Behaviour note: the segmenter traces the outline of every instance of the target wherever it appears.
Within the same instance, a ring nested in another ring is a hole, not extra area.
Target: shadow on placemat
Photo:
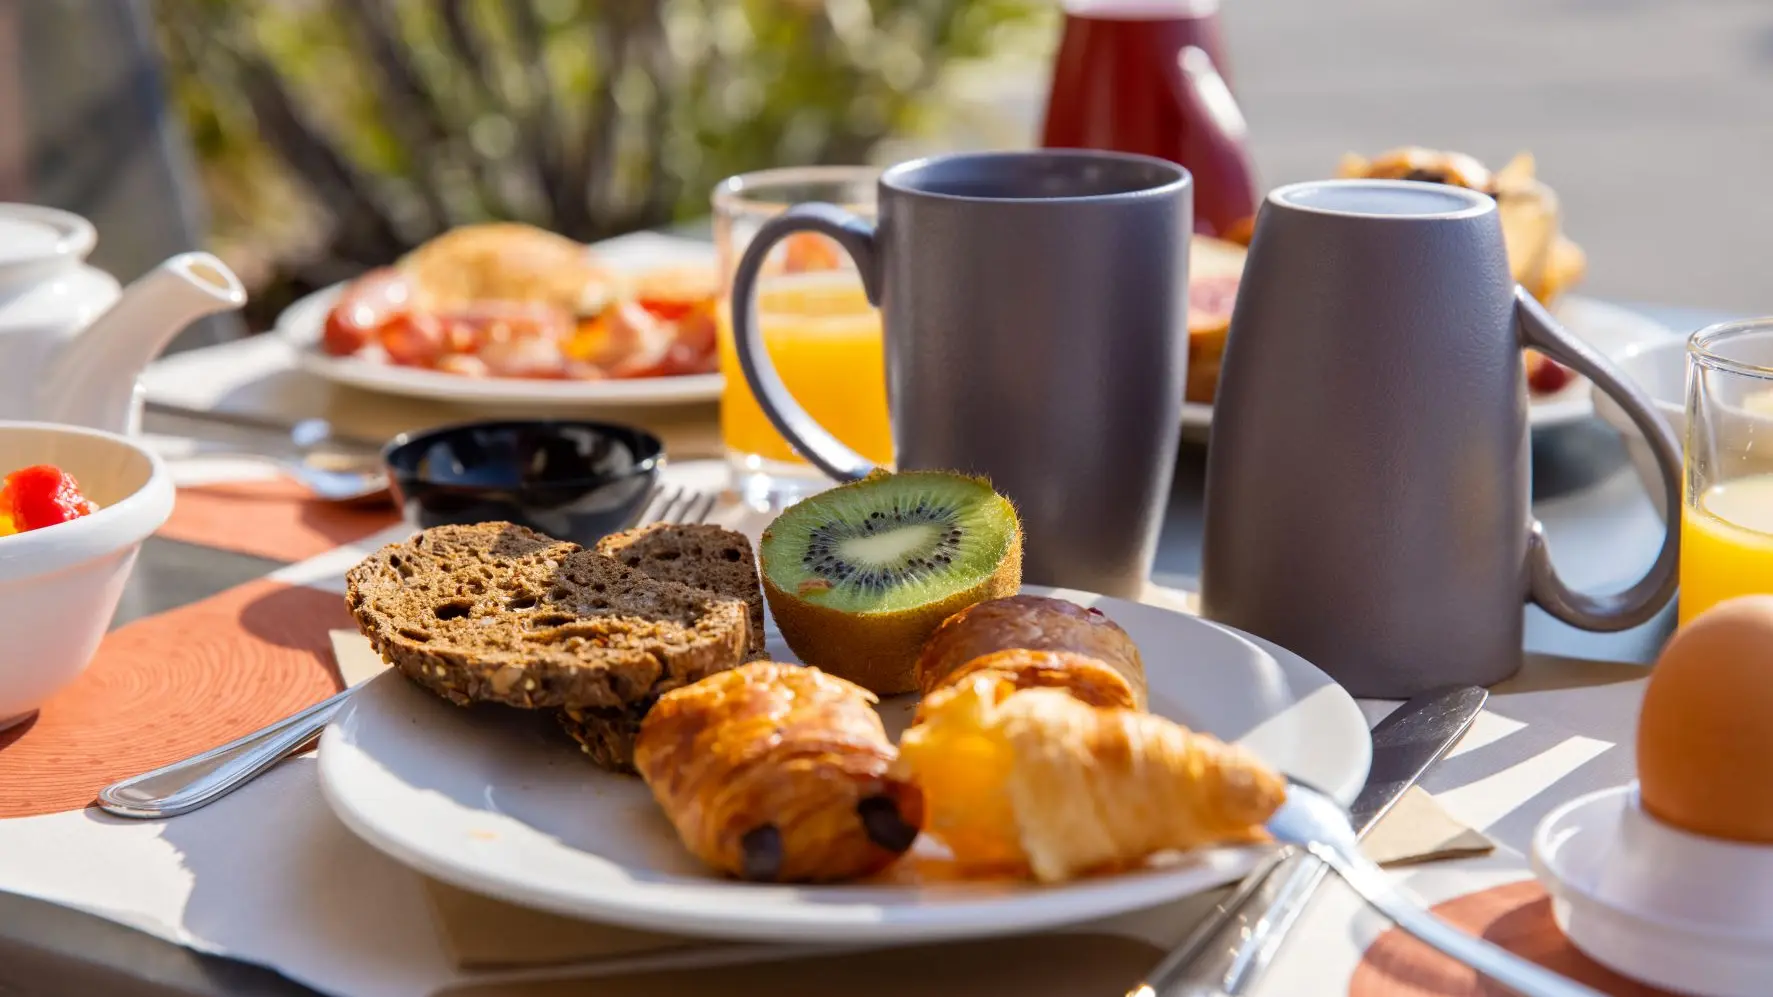
[[[1016,994],[1025,997],[1079,997],[1083,995],[1122,993],[1154,966],[1163,953],[1152,943],[1108,934],[1063,934],[1015,937],[817,956],[776,962],[687,969],[662,970],[594,978],[472,985],[441,990],[435,997],[576,997],[593,991],[600,997],[684,997],[717,993],[724,997],[957,997],[987,994]]]
[[[724,943],[678,935],[663,934],[570,918],[505,903],[428,879],[423,884],[439,929],[440,940],[457,966],[469,971],[531,966],[545,966],[720,946]]]

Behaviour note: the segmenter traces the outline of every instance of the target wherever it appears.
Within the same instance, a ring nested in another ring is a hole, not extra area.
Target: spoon
[[[203,445],[201,453],[270,462],[322,501],[345,504],[387,500],[388,478],[380,463],[378,445],[343,436],[324,418],[307,418],[288,425],[272,420],[234,413],[206,411],[150,401],[145,410],[154,417],[201,425],[212,430],[217,427],[253,433],[262,438],[278,437],[280,453],[266,452],[265,448],[196,437]]]
[[[331,424],[324,419],[312,418],[299,421],[290,429],[289,440],[302,455],[296,459],[267,457],[289,476],[305,487],[319,499],[336,503],[354,503],[386,499],[390,480],[378,461],[365,467],[365,456],[344,454],[335,450],[327,451],[328,445],[336,442]]]
[[[1364,901],[1411,936],[1523,997],[1606,997],[1600,993],[1525,960],[1490,943],[1465,934],[1442,921],[1396,887],[1387,875],[1361,853],[1347,813],[1326,795],[1295,782],[1290,785],[1287,800],[1266,825],[1275,839],[1307,850],[1343,879]]]

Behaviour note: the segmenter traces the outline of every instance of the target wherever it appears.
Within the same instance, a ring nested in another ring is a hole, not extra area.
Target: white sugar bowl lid
[[[1699,836],[1668,826],[1643,810],[1634,784],[1583,796],[1551,812],[1535,831],[1532,850],[1533,869],[1552,898],[1555,921],[1577,949],[1616,971],[1654,986],[1707,997],[1764,997],[1773,992],[1773,854],[1773,846],[1731,842]]]

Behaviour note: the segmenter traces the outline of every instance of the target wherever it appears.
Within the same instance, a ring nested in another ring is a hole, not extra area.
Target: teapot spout
[[[220,260],[209,253],[193,252],[173,256],[125,288],[116,304],[64,344],[40,387],[38,409],[43,420],[86,426],[121,433],[134,433],[139,429],[140,415],[137,378],[179,332],[198,318],[243,306],[247,296],[239,278]]]

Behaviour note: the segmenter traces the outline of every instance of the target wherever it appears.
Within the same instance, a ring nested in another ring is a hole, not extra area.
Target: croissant
[[[1400,147],[1386,152],[1370,160],[1355,154],[1346,154],[1339,165],[1338,176],[1347,178],[1402,179],[1455,185],[1494,194],[1497,188],[1497,177],[1475,158],[1462,153],[1433,150],[1417,147]]]
[[[759,661],[717,674],[663,695],[642,722],[635,741],[634,764],[690,852],[715,869],[750,880],[813,882],[851,879],[882,869],[911,846],[921,819],[920,799],[912,787],[888,774],[897,754],[872,706],[874,696],[859,686],[811,667]]]
[[[897,770],[920,788],[923,799],[926,832],[944,844],[967,874],[1032,874],[1041,881],[1058,882],[1084,874],[1136,866],[1157,853],[1214,844],[1266,840],[1262,826],[1285,798],[1284,780],[1242,749],[1191,731],[1164,718],[1131,710],[1090,706],[1055,688],[1017,689],[1003,677],[983,674],[932,695],[921,723],[904,733]]]
[[[1100,611],[1057,598],[1021,595],[976,604],[946,619],[925,644],[915,668],[918,687],[925,697],[977,670],[976,658],[1009,649],[1071,654],[1016,662],[1001,658],[995,666],[1021,676],[1019,686],[1055,686],[1067,688],[1090,704],[1146,709],[1146,680],[1138,648],[1128,634]],[[1066,673],[1088,659],[1094,666],[1087,673],[1069,677]]]

